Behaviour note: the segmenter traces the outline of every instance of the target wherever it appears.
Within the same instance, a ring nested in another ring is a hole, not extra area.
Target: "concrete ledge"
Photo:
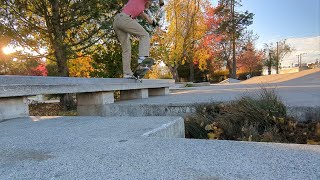
[[[45,76],[47,77],[39,76],[25,76],[5,75],[0,75],[0,84],[2,85],[6,84],[7,85],[39,85],[67,85],[88,84],[103,84],[132,83],[137,83],[134,79],[116,78],[88,78],[66,77],[55,77]],[[163,83],[174,84],[174,80],[170,79],[144,79],[142,84],[152,84]]]
[[[128,90],[140,89],[157,88],[161,88],[171,86],[167,83],[163,83],[159,82],[154,84],[142,83],[136,82],[138,83],[125,83],[111,84],[113,83],[107,84],[94,84],[90,85],[86,84],[72,85],[59,85],[61,84],[52,85],[0,85],[0,98],[5,97],[30,96],[42,94],[57,94],[76,93],[97,92],[101,91],[105,91]]]
[[[186,103],[169,103],[163,102],[162,104],[142,103],[132,103],[131,104],[129,100],[127,103],[121,102],[123,103],[116,103],[112,105],[105,105],[104,110],[104,116],[110,117],[113,116],[130,116],[134,117],[143,116],[180,116],[184,117],[189,114],[195,113],[198,106],[207,105],[213,103],[223,103],[221,102],[202,102],[192,103],[194,102]],[[287,112],[288,116],[294,117],[296,119],[301,122],[311,120],[316,120],[320,119],[320,106],[312,107],[314,106],[287,106]]]
[[[104,114],[103,109],[104,105],[114,103],[114,91],[121,91],[121,100],[148,98],[149,96],[149,88],[153,88],[150,91],[151,95],[164,95],[168,94],[168,88],[175,82],[172,80],[145,80],[141,83],[133,79],[93,78],[80,78],[58,77],[40,77],[18,76],[0,76],[0,103],[4,104],[15,101],[13,104],[18,104],[15,97],[26,97],[36,95],[77,93],[78,115],[84,115],[103,116]],[[0,120],[4,120],[9,118],[24,117],[28,114],[28,109],[19,105],[10,106],[10,108],[18,108],[23,107],[15,112],[8,109],[5,105],[0,105]],[[8,98],[14,99],[9,102]],[[24,114],[20,115],[22,111]]]
[[[146,116],[184,116],[188,114],[196,112],[196,105],[200,105],[198,104],[147,104],[114,104],[110,105],[105,105],[104,108],[105,116],[109,117],[118,116],[129,116],[133,117]]]
[[[168,88],[174,84],[174,80],[158,80],[160,79],[152,80],[146,79],[141,83],[133,79],[115,78],[83,78],[61,77],[50,77],[28,76],[0,76],[0,97],[30,96],[44,94],[54,94],[77,93],[105,91],[128,90],[142,89],[155,88]]]
[[[308,106],[310,107],[302,106],[288,106],[287,109],[287,114],[290,116],[294,117],[294,118],[299,120],[300,121],[311,121],[320,120],[320,106]]]
[[[147,137],[152,137],[171,138],[185,138],[185,134],[184,119],[180,117],[175,120],[165,124],[153,130],[143,134],[142,136]]]

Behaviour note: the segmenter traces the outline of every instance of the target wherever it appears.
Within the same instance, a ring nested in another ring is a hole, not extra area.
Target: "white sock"
[[[138,63],[142,63],[143,60],[147,58],[144,56],[140,56],[138,60]]]

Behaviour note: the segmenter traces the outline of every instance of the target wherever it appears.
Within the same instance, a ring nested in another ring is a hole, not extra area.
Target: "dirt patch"
[[[66,111],[64,109],[59,103],[35,103],[29,105],[29,110],[30,116],[77,116],[77,114],[76,109],[74,109]]]

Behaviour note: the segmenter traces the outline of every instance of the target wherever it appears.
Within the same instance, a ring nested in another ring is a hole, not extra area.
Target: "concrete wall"
[[[110,104],[104,106],[104,112],[103,116],[109,117],[118,116],[130,116],[134,117],[145,116],[184,116],[188,114],[193,113],[196,111],[196,104],[183,104],[179,105],[175,104],[176,105],[155,104]]]
[[[320,120],[320,106],[310,107],[289,107],[291,106],[287,107],[287,112],[288,116],[289,116],[293,117],[299,121],[311,121]]]

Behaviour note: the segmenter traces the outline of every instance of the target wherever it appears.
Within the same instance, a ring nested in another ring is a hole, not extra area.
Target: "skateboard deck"
[[[143,63],[140,63],[134,72],[133,77],[135,79],[140,81],[141,82],[143,81],[141,80],[148,72],[154,64],[154,59],[153,59],[149,57],[148,57],[141,62]]]

